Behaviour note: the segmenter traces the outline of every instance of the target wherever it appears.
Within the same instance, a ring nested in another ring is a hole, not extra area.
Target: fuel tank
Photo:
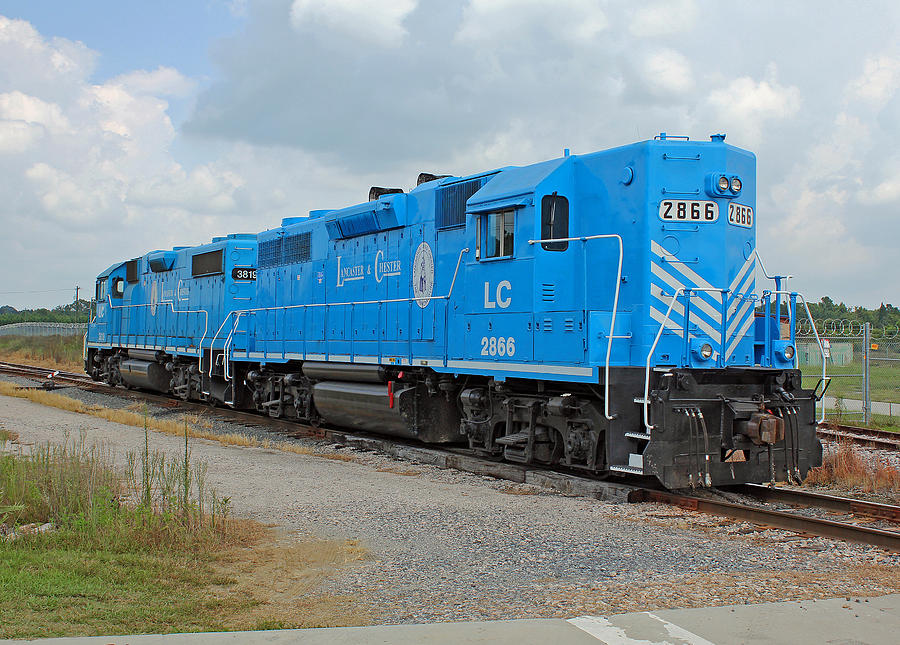
[[[384,384],[330,381],[323,381],[313,385],[313,400],[317,411],[328,422],[341,427],[354,428],[432,443],[448,443],[461,441],[462,437],[459,431],[459,417],[456,407],[441,396],[428,396],[424,388],[391,383]]]
[[[155,390],[161,392],[166,392],[170,389],[171,374],[159,363],[133,359],[128,359],[121,362],[120,371],[122,380],[131,386]]]
[[[305,361],[302,366],[302,373],[309,378],[318,381],[343,381],[373,383],[384,383],[386,380],[383,367],[377,365],[321,362]]]

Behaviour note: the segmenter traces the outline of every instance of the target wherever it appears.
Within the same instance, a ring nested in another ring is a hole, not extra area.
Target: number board
[[[713,201],[679,200],[664,200],[660,202],[659,211],[659,216],[662,220],[669,221],[680,221],[703,222],[709,223],[717,221],[719,216],[718,204]]]
[[[234,280],[251,281],[257,279],[257,269],[253,268],[242,268],[234,267],[231,274]]]
[[[733,203],[729,203],[728,216],[728,223],[745,228],[752,228],[754,215],[752,207],[739,204],[731,202]]]

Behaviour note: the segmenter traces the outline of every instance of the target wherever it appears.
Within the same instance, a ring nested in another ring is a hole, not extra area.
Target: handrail
[[[228,319],[233,315],[235,316],[229,336],[231,337],[238,323],[238,317],[244,314],[266,311],[278,311],[292,309],[301,309],[320,307],[351,306],[373,304],[383,304],[419,301],[449,300],[453,293],[463,255],[471,250],[467,247],[460,250],[448,293],[444,295],[423,297],[402,298],[360,301],[351,301],[332,303],[306,303],[267,307],[261,307],[230,311],[227,315],[211,340],[210,349],[212,353],[214,344]],[[223,354],[227,348],[228,342],[226,337]],[[210,360],[210,377],[212,370],[212,360]],[[224,361],[228,364],[228,358],[226,354]]]
[[[775,275],[769,275],[766,269],[761,256],[758,251],[758,248],[754,248],[753,254],[755,255],[759,263],[760,268],[762,271],[765,278],[775,281],[777,285],[782,277],[787,280],[791,280],[794,276],[789,274],[781,276]]]
[[[642,402],[643,408],[643,419],[645,428],[649,432],[655,427],[649,423],[649,389],[650,367],[652,356],[665,329],[666,324],[669,320],[674,305],[679,295],[697,291],[718,291],[724,293],[728,291],[727,289],[711,288],[682,288],[677,288],[671,299],[664,318],[648,353],[645,368],[645,381],[644,394]],[[769,294],[782,295],[787,295],[792,298],[799,298],[803,304],[808,318],[812,323],[812,317],[805,297],[797,292],[779,290],[777,291],[768,291]],[[824,348],[818,333],[814,328],[815,333],[822,357],[822,380],[826,385],[828,381]],[[823,423],[825,416],[825,404],[823,398],[822,415],[818,422]],[[686,337],[688,333],[689,320],[686,319],[683,332]],[[795,347],[794,365],[798,364],[798,359]],[[723,318],[722,325],[726,325],[727,321]],[[796,321],[790,321],[790,325],[794,325]]]
[[[645,383],[643,401],[643,409],[644,425],[648,433],[655,427],[649,424],[649,385],[650,365],[653,354],[669,319],[673,308],[678,296],[690,292],[715,292],[726,293],[730,290],[722,288],[714,288],[692,287],[691,288],[679,287],[673,294],[665,315],[647,356],[645,368]],[[688,329],[690,322],[688,318],[690,312],[687,311],[683,332],[685,337],[688,338]],[[726,322],[723,318],[722,326],[726,326]],[[724,347],[719,349],[724,352]]]
[[[774,291],[771,293],[781,294],[799,298],[803,303],[808,319],[813,325],[813,329],[822,358],[822,376],[823,384],[826,385],[830,379],[827,375],[826,357],[823,343],[815,327],[808,304],[804,296],[798,292],[780,291],[781,292]],[[817,421],[822,424],[825,420],[825,410],[826,406],[824,396],[822,399],[822,413],[821,418]],[[800,363],[795,346],[795,353],[794,362],[796,366]],[[796,321],[790,321],[791,327],[795,326]]]
[[[209,313],[206,309],[188,310],[176,310],[173,301],[161,301],[156,303],[134,304],[122,305],[116,306],[111,303],[111,295],[108,295],[107,298],[111,309],[154,307],[165,305],[169,305],[173,313],[203,313],[205,317],[205,325],[204,332],[201,338],[198,354],[198,368],[202,370],[202,349],[203,343],[208,332]]]
[[[597,235],[565,238],[557,238],[537,240],[528,240],[529,246],[538,243],[545,244],[561,242],[578,241],[585,242],[596,239],[617,239],[619,250],[618,264],[611,321],[605,362],[604,412],[607,420],[614,420],[614,416],[610,414],[609,407],[610,367],[612,342],[614,338],[616,316],[620,290],[623,260],[623,240],[620,234],[601,234]],[[582,279],[587,280],[587,270]],[[585,300],[585,308],[588,302]]]

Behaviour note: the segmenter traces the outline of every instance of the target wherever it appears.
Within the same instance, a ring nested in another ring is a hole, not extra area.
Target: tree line
[[[90,301],[79,299],[78,301],[55,307],[51,309],[41,308],[17,310],[9,305],[0,307],[0,325],[24,322],[47,322],[64,323],[87,322],[89,318],[90,306]]]
[[[858,306],[848,306],[843,303],[835,303],[830,297],[824,296],[819,303],[809,303],[810,312],[815,320],[819,321],[827,319],[846,320],[862,324],[868,322],[875,328],[900,326],[900,309],[890,304],[882,303],[879,308],[869,309]]]

